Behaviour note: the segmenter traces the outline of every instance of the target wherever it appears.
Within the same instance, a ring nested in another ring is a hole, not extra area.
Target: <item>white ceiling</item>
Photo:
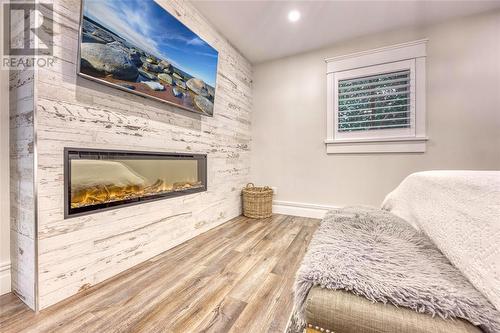
[[[399,28],[423,25],[457,17],[493,10],[500,8],[500,1],[372,1],[249,1],[193,0],[194,6],[245,56],[253,63],[257,63],[327,46],[346,39]],[[295,23],[288,22],[287,14],[292,8],[301,11],[301,19]]]

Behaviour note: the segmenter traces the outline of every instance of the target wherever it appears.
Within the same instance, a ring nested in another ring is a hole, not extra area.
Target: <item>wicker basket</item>
[[[272,216],[272,204],[273,190],[268,187],[255,187],[253,183],[248,183],[246,187],[242,190],[243,204],[243,215],[250,218],[266,218]]]

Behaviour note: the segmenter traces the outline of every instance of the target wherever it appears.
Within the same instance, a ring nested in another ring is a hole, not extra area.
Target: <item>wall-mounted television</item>
[[[132,93],[174,105],[184,109],[204,115],[213,116],[218,58],[217,51],[168,12],[158,3],[153,0],[82,0],[82,7],[79,46],[78,75]]]

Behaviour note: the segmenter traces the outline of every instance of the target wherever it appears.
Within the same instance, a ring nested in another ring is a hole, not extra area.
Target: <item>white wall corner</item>
[[[277,201],[276,199],[273,203],[273,213],[312,218],[322,219],[329,210],[339,208],[338,206],[324,205],[313,204],[307,203],[294,202],[284,201]]]
[[[2,295],[11,292],[11,272],[10,270],[11,266],[10,262],[3,262],[1,263],[0,264],[0,295]]]

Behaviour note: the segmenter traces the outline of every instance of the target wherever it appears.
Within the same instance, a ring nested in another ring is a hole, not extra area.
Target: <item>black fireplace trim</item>
[[[86,215],[135,205],[143,203],[156,201],[200,192],[207,191],[207,154],[201,154],[177,153],[140,151],[117,150],[64,147],[64,219]],[[205,161],[202,163],[198,163],[198,175],[202,177],[203,187],[195,188],[138,198],[123,200],[84,207],[70,208],[71,197],[71,170],[70,166],[71,156],[77,155],[81,158],[86,155],[90,156],[100,154],[101,157],[105,158],[105,154],[123,159],[134,157],[142,157],[164,159],[184,159]]]

